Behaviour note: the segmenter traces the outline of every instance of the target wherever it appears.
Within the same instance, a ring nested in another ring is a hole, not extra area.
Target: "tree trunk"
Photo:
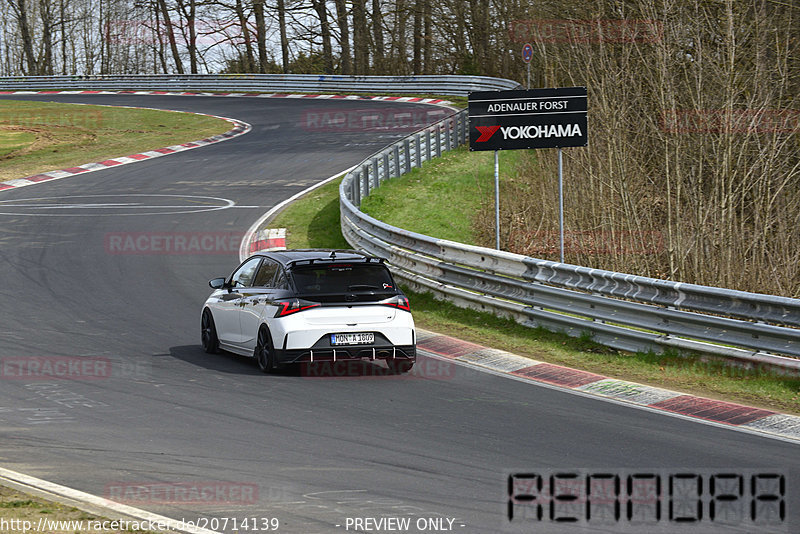
[[[279,27],[282,56],[282,65],[284,73],[289,73],[289,46],[286,25],[286,17],[285,0],[278,0],[277,4],[279,23]]]
[[[165,0],[158,0],[164,19],[164,22],[167,29],[167,33],[174,61],[179,74],[184,74],[184,69],[177,45],[173,27],[169,15]]]
[[[66,20],[66,0],[59,0],[59,7],[60,23],[61,43],[62,69],[62,75],[66,75],[68,71],[67,68],[67,43]]]
[[[431,35],[432,23],[432,9],[431,0],[424,0],[424,6],[423,17],[424,21],[423,46],[423,60],[424,64],[423,69],[423,74],[430,74],[432,71],[432,39]]]
[[[254,66],[255,60],[252,44],[250,38],[250,34],[242,2],[242,0],[236,0],[235,10],[241,28],[243,39],[245,44],[246,56],[243,67],[246,72],[255,72]]]
[[[475,65],[476,65],[481,73],[487,73],[493,70],[489,64],[488,57],[490,30],[489,0],[470,0],[470,17],[472,22],[471,41]]]
[[[340,32],[340,38],[341,58],[340,62],[342,74],[347,75],[352,74],[351,52],[348,19],[345,0],[335,0],[337,15],[337,21]]]
[[[422,70],[422,59],[423,37],[423,22],[424,0],[415,0],[414,8],[413,51],[412,74],[420,74]]]
[[[259,73],[266,73],[267,63],[266,36],[266,27],[264,15],[264,0],[255,0],[254,5],[254,11],[256,20],[257,40],[257,45],[259,53]],[[284,64],[284,72],[286,72],[286,68]]]
[[[369,68],[369,37],[367,27],[366,11],[365,0],[353,0],[353,20],[354,40],[355,74],[360,75],[368,74]]]
[[[21,36],[23,43],[23,50],[27,68],[26,75],[35,75],[39,74],[36,59],[34,55],[33,42],[28,21],[27,12],[27,8],[25,4],[25,0],[17,0],[17,3],[12,5],[17,17]]]
[[[160,11],[157,4],[153,3],[155,19],[155,34],[158,40],[157,51],[157,57],[163,73],[165,74],[169,73],[166,61],[163,38],[163,34],[161,30],[161,20]]]
[[[406,27],[407,23],[406,0],[396,0],[395,29],[396,33],[394,43],[394,50],[393,55],[396,60],[392,68],[397,70],[399,74],[404,74],[407,72],[406,53]]]
[[[52,33],[53,25],[50,0],[40,0],[40,14],[42,25],[42,48],[41,57],[39,62],[40,68],[40,73],[46,75],[53,75],[52,38]]]
[[[196,74],[197,70],[196,28],[195,26],[196,8],[195,0],[188,0],[188,5],[182,0],[178,0],[177,4],[179,10],[186,22],[187,28],[182,30],[187,42],[187,49],[189,53],[190,63],[190,72]],[[187,29],[189,34],[186,35]]]
[[[372,0],[372,18],[373,32],[374,54],[374,73],[382,74],[384,70],[384,40],[382,24],[382,18],[379,0]]]
[[[312,0],[313,6],[317,14],[320,21],[323,49],[324,74],[333,74],[333,62],[330,25],[329,24],[327,14],[327,9],[325,0]]]

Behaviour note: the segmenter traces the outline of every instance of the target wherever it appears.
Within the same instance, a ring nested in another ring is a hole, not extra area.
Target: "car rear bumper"
[[[352,360],[402,360],[412,362],[416,361],[416,345],[391,346],[374,346],[356,345],[357,346],[327,347],[317,347],[313,348],[276,351],[276,363],[282,365],[299,363],[332,362]]]

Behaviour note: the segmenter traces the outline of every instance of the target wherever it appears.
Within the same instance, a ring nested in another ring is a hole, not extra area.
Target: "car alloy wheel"
[[[257,345],[255,351],[255,356],[260,370],[265,373],[272,373],[275,367],[274,356],[274,351],[271,338],[266,327],[262,327],[259,331]]]
[[[201,320],[201,340],[203,349],[205,352],[210,354],[218,352],[219,348],[219,342],[212,314],[207,308],[203,312]]]

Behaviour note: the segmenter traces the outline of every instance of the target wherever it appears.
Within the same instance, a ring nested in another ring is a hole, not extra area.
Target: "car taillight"
[[[410,312],[410,303],[407,297],[398,295],[391,298],[385,301],[380,303],[394,308],[405,310]]]
[[[283,317],[289,315],[312,308],[322,306],[318,303],[295,298],[293,299],[283,300],[277,302],[278,306],[278,310],[276,313],[275,317]]]

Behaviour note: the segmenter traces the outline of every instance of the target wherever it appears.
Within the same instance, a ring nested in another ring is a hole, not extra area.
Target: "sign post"
[[[533,46],[529,43],[525,43],[522,49],[522,60],[526,63],[527,67],[527,83],[526,88],[530,90],[531,61],[533,54]]]
[[[495,189],[495,209],[496,249],[500,251],[500,206],[499,173],[499,150],[494,150],[494,167]]]
[[[558,146],[558,174],[559,208],[559,228],[560,258],[560,262],[564,264],[564,213],[563,190],[563,175],[562,152],[562,148]]]
[[[471,92],[468,100],[470,127],[470,151],[495,150],[495,201],[496,247],[500,249],[499,224],[499,150],[518,149],[558,148],[559,200],[560,258],[564,262],[563,172],[562,147],[586,146],[588,142],[587,119],[588,100],[586,87],[525,90]]]

